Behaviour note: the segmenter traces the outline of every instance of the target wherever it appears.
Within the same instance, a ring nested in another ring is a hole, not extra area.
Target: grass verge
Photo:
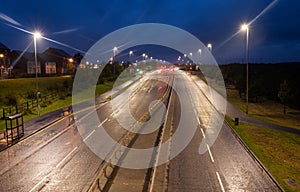
[[[269,129],[253,125],[240,122],[241,123],[237,126],[234,125],[234,121],[228,117],[226,117],[226,121],[230,124],[249,148],[258,158],[270,172],[282,187],[288,192],[293,192],[300,191],[300,187],[294,187],[286,183],[285,180],[288,179],[300,185],[300,144],[300,136],[293,134]]]
[[[42,106],[41,109],[40,114],[42,115],[55,110],[72,105],[72,96],[68,96],[61,99],[56,100],[49,104],[45,106]],[[112,89],[114,82],[106,82],[103,84],[96,85],[95,94],[96,97]],[[30,112],[30,113],[24,115],[24,122],[25,122],[37,116],[37,112],[35,109]],[[5,128],[5,120],[0,120],[0,131],[4,130]],[[84,101],[83,99],[82,102]]]
[[[295,109],[287,108],[287,114],[283,114],[283,105],[274,101],[266,100],[263,101],[258,103],[249,102],[249,115],[255,118],[275,124],[279,125],[296,129],[300,129],[300,111]],[[238,91],[234,89],[227,89],[227,98],[229,102],[230,102],[240,109],[240,110],[245,111],[245,101],[239,97]]]

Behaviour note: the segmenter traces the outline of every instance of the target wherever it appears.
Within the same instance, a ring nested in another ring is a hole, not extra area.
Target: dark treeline
[[[265,98],[278,101],[291,107],[295,108],[300,109],[300,63],[279,63],[277,64],[249,64],[249,101],[254,102],[260,102]],[[245,96],[246,88],[246,65],[242,64],[230,64],[226,65],[222,65],[220,66],[226,85],[234,85],[237,90],[238,88],[241,97]]]

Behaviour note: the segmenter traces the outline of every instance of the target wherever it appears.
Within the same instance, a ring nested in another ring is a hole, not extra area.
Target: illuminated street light
[[[133,51],[129,51],[129,56],[131,57],[133,55]]]
[[[38,115],[40,115],[40,111],[39,98],[40,92],[39,94],[38,87],[38,68],[37,53],[37,47],[36,43],[37,39],[41,38],[42,36],[40,32],[35,32],[33,33],[34,41],[34,49],[35,65],[36,81],[36,87],[37,105]]]
[[[0,56],[1,59],[3,59],[3,63],[2,63],[1,67],[0,71],[1,69],[1,73],[0,76],[2,77],[3,70],[4,68],[3,64],[6,65],[5,64],[4,54],[1,53]]]
[[[201,57],[202,51],[202,49],[198,49],[198,51]]]
[[[249,65],[248,67],[249,63],[249,26],[247,24],[243,24],[241,27],[242,32],[243,31],[246,31],[246,114],[248,114],[248,106],[249,90],[249,74],[248,69],[249,71]]]
[[[119,49],[116,47],[113,48],[114,58],[116,54],[116,51]]]
[[[212,52],[212,44],[210,42],[207,46],[210,51]]]
[[[113,49],[113,60],[115,59],[115,56],[118,49],[119,48],[115,47]],[[112,61],[112,63],[114,67],[114,69],[113,74],[114,72],[113,76],[115,79],[116,70],[115,69],[115,65],[113,61]]]
[[[145,60],[146,54],[144,53],[142,54],[143,60]]]

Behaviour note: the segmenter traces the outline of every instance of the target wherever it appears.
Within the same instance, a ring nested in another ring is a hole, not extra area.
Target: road
[[[227,124],[224,124],[214,145],[204,154],[199,154],[199,145],[203,141],[208,130],[207,125],[214,109],[202,91],[184,72],[179,71],[159,73],[155,71],[139,80],[118,96],[111,102],[107,102],[97,105],[97,114],[101,123],[97,126],[89,124],[94,118],[88,115],[88,110],[78,114],[79,125],[69,124],[69,119],[63,119],[4,151],[0,152],[0,178],[1,182],[0,191],[87,191],[101,170],[107,163],[96,154],[98,149],[112,151],[115,147],[105,145],[105,141],[99,142],[101,136],[99,131],[101,126],[116,141],[121,141],[128,131],[122,127],[118,121],[122,122],[131,127],[136,125],[132,123],[126,124],[128,117],[128,109],[135,119],[140,119],[149,112],[149,105],[165,96],[168,87],[164,82],[172,82],[174,87],[184,95],[184,101],[180,100],[179,96],[173,92],[168,107],[164,124],[158,129],[154,129],[151,123],[141,127],[140,131],[154,130],[146,134],[140,134],[134,137],[130,147],[144,149],[156,146],[161,132],[163,141],[170,139],[169,152],[161,155],[174,155],[179,148],[171,136],[177,130],[183,115],[180,111],[184,110],[192,118],[184,123],[186,129],[195,124],[196,128],[192,138],[187,147],[172,160],[153,169],[133,169],[114,167],[115,177],[105,188],[110,191],[141,191],[166,189],[172,191],[278,191],[276,186],[249,155],[234,136]],[[154,151],[152,156],[137,158],[149,164],[153,163],[159,154],[164,152]],[[129,101],[123,101],[127,92],[132,92]],[[129,109],[124,105],[129,103]],[[123,153],[129,158],[130,154]]]
[[[251,156],[248,154],[233,134],[229,126],[225,122],[215,142],[208,152],[202,155],[198,154],[198,150],[200,143],[204,138],[208,128],[205,126],[213,109],[211,104],[201,90],[188,78],[184,75],[179,75],[174,79],[179,81],[182,87],[187,87],[190,92],[193,98],[198,97],[198,104],[194,98],[196,108],[201,110],[198,114],[201,122],[192,140],[188,146],[184,151],[170,162],[169,171],[169,176],[168,191],[279,191],[278,189],[271,180],[253,160]],[[180,114],[178,112],[177,105],[175,105],[174,121],[176,126]]]

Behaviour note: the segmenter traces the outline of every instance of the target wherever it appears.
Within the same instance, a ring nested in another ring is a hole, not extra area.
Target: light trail
[[[257,16],[248,23],[247,23],[249,26],[255,22],[256,20],[262,16],[274,6],[279,0],[274,0],[269,4],[268,5],[268,6],[263,9]],[[241,32],[241,29],[228,38],[215,48],[215,50],[216,50],[220,48],[230,41],[231,40]]]
[[[0,19],[1,19],[7,22],[11,23],[15,25],[21,26],[21,24],[15,20],[8,16],[0,12]]]
[[[78,30],[78,28],[74,28],[72,29],[68,29],[60,31],[59,31],[52,33],[52,35],[56,35],[69,33],[74,32]]]
[[[48,38],[44,36],[41,36],[41,38],[42,38],[49,41],[60,45],[63,46],[67,47],[76,51],[78,51],[82,53],[86,53],[85,51],[81,50],[66,44],[52,39]],[[7,25],[13,28],[26,33],[32,35],[34,35],[34,33],[19,27],[6,23],[6,25]]]
[[[16,60],[14,60],[12,64],[9,68],[12,69],[13,69],[13,68],[16,64],[21,58],[24,54],[30,47],[32,45],[33,41],[30,42],[30,43],[23,51],[18,57]]]

